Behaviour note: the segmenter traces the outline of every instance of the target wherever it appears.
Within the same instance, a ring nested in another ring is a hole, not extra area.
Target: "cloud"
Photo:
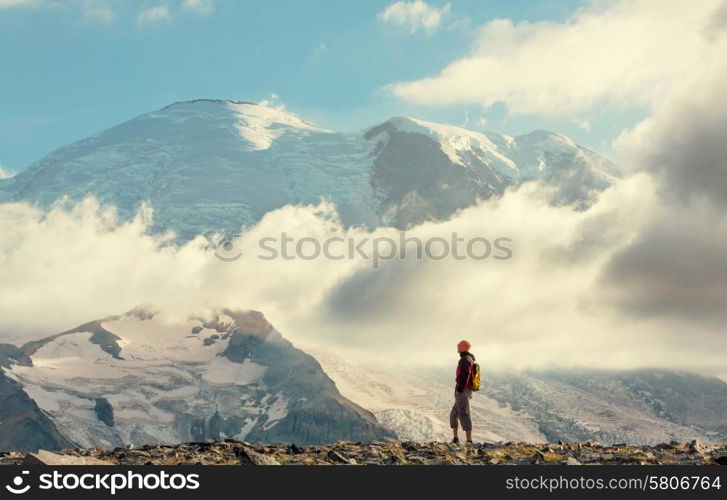
[[[658,106],[653,115],[619,137],[615,145],[622,161],[636,169],[646,171],[657,180],[661,203],[651,216],[651,221],[632,243],[614,256],[604,271],[602,283],[610,292],[615,303],[632,314],[644,317],[667,316],[684,321],[723,324],[727,319],[727,260],[724,255],[727,248],[727,144],[724,139],[727,128],[727,105],[723,98],[723,83],[727,77],[727,64],[723,63],[706,72],[698,82]]]
[[[596,107],[613,106],[626,108],[649,107],[674,91],[675,87],[687,86],[706,68],[720,60],[725,52],[725,36],[717,36],[714,26],[721,25],[723,0],[707,0],[686,4],[680,0],[665,0],[656,7],[652,0],[614,0],[592,3],[563,22],[514,22],[508,19],[495,19],[482,26],[470,54],[449,64],[438,75],[415,81],[395,83],[387,87],[399,98],[419,104],[446,105],[461,103],[476,103],[486,106],[505,101],[511,113],[538,113],[548,115],[576,116]]]
[[[104,23],[109,23],[113,22],[116,16],[116,12],[109,2],[102,0],[86,0],[82,2],[83,19],[90,21],[96,21]]]
[[[214,9],[214,5],[213,0],[184,0],[182,6],[182,10],[191,11],[204,15],[208,14]]]
[[[14,176],[16,174],[15,173],[5,169],[0,164],[0,180],[6,179]]]
[[[331,205],[312,207],[286,207],[266,215],[259,224],[244,231],[238,246],[245,257],[229,264],[214,258],[203,237],[177,247],[169,237],[149,234],[153,216],[147,208],[126,223],[91,199],[71,208],[60,203],[46,214],[31,205],[13,203],[0,206],[0,332],[11,332],[16,342],[53,333],[146,303],[181,316],[202,308],[225,307],[260,309],[285,335],[299,345],[335,347],[358,357],[429,365],[447,361],[454,341],[467,336],[477,347],[478,357],[491,368],[513,368],[584,365],[604,368],[665,367],[719,373],[727,343],[719,325],[685,317],[678,322],[663,314],[646,317],[625,314],[608,290],[600,286],[605,267],[647,228],[659,201],[650,174],[640,174],[605,192],[595,205],[585,212],[551,206],[541,185],[531,184],[456,214],[450,221],[422,224],[406,234],[414,238],[449,237],[453,231],[465,238],[507,236],[513,239],[514,258],[506,261],[486,260],[390,261],[374,271],[366,260],[260,261],[254,258],[260,238],[285,232],[293,238],[343,236],[355,238],[397,237],[394,229],[342,228]]]
[[[116,19],[118,2],[110,0],[0,0],[0,9],[8,9],[18,7],[27,7],[57,9],[62,8],[75,10],[79,12],[83,20],[106,23],[111,23]],[[211,13],[214,9],[214,0],[169,0],[150,5],[145,3],[138,12],[136,18],[139,23],[147,23],[164,20],[169,20],[180,14],[189,13],[204,15]]]
[[[138,24],[145,24],[163,21],[169,21],[181,14],[190,13],[201,15],[206,15],[210,13],[214,10],[214,4],[213,0],[178,0],[175,2],[164,2],[142,8],[138,13],[137,20]]]
[[[280,97],[280,96],[275,93],[270,93],[262,100],[257,103],[262,106],[271,108],[282,111],[286,111],[286,106]]]
[[[0,0],[0,9],[7,8],[23,6],[29,6],[34,5],[40,3],[40,0]]]
[[[54,8],[70,8],[79,10],[84,20],[95,21],[106,23],[110,23],[114,20],[116,13],[113,5],[110,0],[69,0],[62,2],[55,0],[0,0],[0,9],[6,8],[7,9],[18,7]]]
[[[434,7],[421,0],[407,1],[402,0],[391,4],[379,14],[379,20],[384,23],[392,24],[407,29],[410,34],[413,34],[420,29],[430,34],[438,30],[444,18],[449,14],[451,7],[449,3],[440,8]]]
[[[139,12],[137,20],[140,24],[169,20],[172,18],[169,8],[166,4],[160,4],[154,6],[142,8]]]
[[[653,115],[633,128],[622,133],[614,143],[620,157],[620,161],[633,167],[651,172],[661,179],[664,192],[683,204],[706,198],[717,206],[727,209],[727,145],[724,140],[727,127],[727,102],[724,98],[724,83],[727,79],[727,64],[722,64],[708,69],[697,83],[660,104]]]

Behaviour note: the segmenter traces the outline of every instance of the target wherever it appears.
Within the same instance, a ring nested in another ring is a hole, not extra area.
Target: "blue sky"
[[[297,0],[258,2],[223,0],[114,1],[108,0],[0,0],[0,166],[17,171],[58,147],[175,101],[199,98],[264,99],[275,93],[289,110],[323,127],[339,130],[358,130],[398,114],[512,134],[543,128],[559,131],[594,149],[607,153],[614,136],[643,116],[642,108],[587,110],[588,130],[583,129],[582,118],[544,113],[509,113],[507,104],[498,102],[484,107],[475,101],[438,105],[407,100],[393,94],[386,85],[434,76],[453,62],[470,54],[481,26],[497,18],[511,19],[513,23],[566,22],[583,3],[575,0],[484,0],[428,1],[427,7],[443,13],[435,29],[382,19],[382,14],[393,0]]]

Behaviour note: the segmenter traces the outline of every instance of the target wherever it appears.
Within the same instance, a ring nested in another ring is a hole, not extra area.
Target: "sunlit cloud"
[[[721,26],[724,15],[722,0],[708,0],[687,4],[678,0],[665,0],[656,6],[652,0],[621,0],[606,2],[593,2],[564,21],[515,22],[509,19],[494,19],[483,25],[469,55],[453,61],[437,75],[415,81],[394,83],[388,87],[395,96],[414,103],[438,106],[465,103],[487,106],[503,101],[511,113],[533,113],[547,115],[581,116],[585,112],[604,107],[627,108],[648,108],[666,98],[678,88],[683,88],[724,57],[726,38],[716,26]]]
[[[406,1],[401,0],[391,4],[379,14],[379,20],[384,23],[390,24],[404,28],[411,34],[413,34],[420,30],[430,33],[437,31],[440,27],[444,18],[449,14],[451,7],[449,3],[440,8],[432,6],[422,0]]]

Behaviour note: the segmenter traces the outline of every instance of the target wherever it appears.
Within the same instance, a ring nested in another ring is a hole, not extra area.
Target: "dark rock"
[[[294,443],[288,447],[288,453],[291,454],[300,454],[304,452],[304,450],[299,447]]]
[[[26,353],[16,346],[9,344],[0,344],[0,368],[4,367],[8,368],[13,364],[17,364],[23,366],[32,366],[32,360]]]
[[[117,359],[123,359],[120,355],[122,350],[118,342],[121,338],[99,326],[88,340],[92,343],[96,344],[104,351],[108,353],[113,357]]]
[[[345,457],[338,452],[333,450],[330,450],[327,455],[328,459],[332,461],[333,463],[346,464],[351,464],[352,462],[349,458]]]
[[[114,413],[113,408],[109,401],[105,398],[96,398],[95,403],[95,412],[98,419],[109,427],[113,427],[115,425],[114,418]]]

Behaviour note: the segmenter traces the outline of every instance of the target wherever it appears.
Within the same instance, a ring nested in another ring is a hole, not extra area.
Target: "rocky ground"
[[[610,464],[637,465],[672,464],[727,465],[727,443],[716,445],[694,441],[690,443],[664,443],[653,446],[642,446],[622,444],[604,445],[593,442],[582,442],[536,445],[524,443],[477,443],[470,445],[433,442],[429,443],[403,442],[380,442],[362,443],[338,442],[332,445],[299,447],[294,444],[270,444],[248,443],[231,440],[173,445],[148,445],[141,447],[125,447],[112,450],[90,449],[68,449],[60,451],[55,457],[61,463],[94,459],[115,465],[343,465],[444,465],[448,464],[493,465],[555,464],[568,465],[597,465]],[[37,464],[39,457],[17,452],[0,453],[0,465]],[[51,461],[55,454],[46,454]]]

